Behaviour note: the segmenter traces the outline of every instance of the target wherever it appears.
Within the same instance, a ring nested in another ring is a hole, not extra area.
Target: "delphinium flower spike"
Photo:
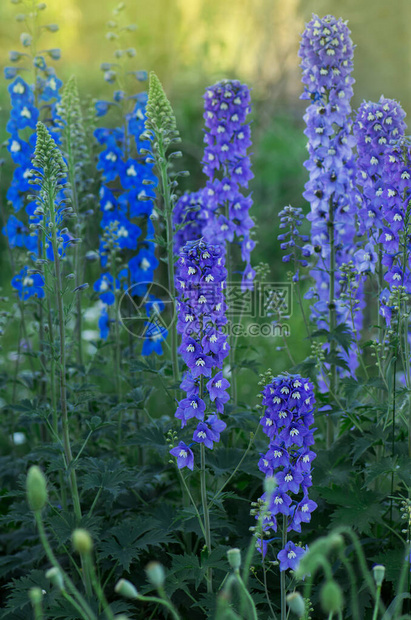
[[[311,213],[307,216],[311,223],[311,253],[318,258],[312,273],[316,284],[309,295],[316,300],[312,308],[312,317],[320,328],[328,329],[332,333],[340,323],[349,323],[349,314],[346,307],[339,299],[340,265],[348,262],[355,249],[354,239],[356,234],[355,217],[357,206],[357,193],[354,185],[355,175],[355,163],[352,150],[354,140],[351,134],[352,123],[350,119],[351,110],[350,101],[352,94],[353,46],[346,23],[330,15],[323,18],[314,15],[303,32],[299,54],[303,73],[302,78],[305,88],[302,98],[310,101],[305,117],[307,128],[309,158],[305,165],[309,173],[309,180],[306,184],[304,196],[311,205]],[[330,372],[329,385],[324,387],[334,393],[337,376],[335,358],[337,352],[335,340],[331,337],[330,348]],[[352,373],[358,363],[355,356],[346,355]],[[327,440],[329,445],[333,436],[333,425],[328,419]],[[337,354],[344,357],[342,348]]]
[[[99,324],[102,337],[107,337],[113,322],[118,333],[118,321],[110,318],[110,306],[118,305],[121,291],[128,290],[121,303],[127,304],[127,298],[138,297],[143,305],[146,297],[149,303],[145,304],[147,315],[145,330],[140,334],[143,338],[142,355],[149,355],[153,353],[162,354],[161,342],[166,338],[166,330],[158,330],[151,314],[155,300],[152,295],[146,294],[154,277],[154,272],[158,265],[158,260],[155,255],[154,230],[151,218],[153,211],[155,194],[152,188],[158,183],[154,171],[150,144],[142,135],[145,128],[147,96],[145,92],[128,95],[127,80],[142,82],[147,79],[146,71],[130,71],[126,63],[135,56],[134,47],[114,50],[115,63],[103,63],[102,68],[105,80],[116,87],[111,101],[97,101],[96,106],[97,117],[103,117],[110,111],[119,113],[121,125],[113,129],[102,127],[95,130],[95,137],[104,148],[100,154],[98,166],[102,173],[102,184],[100,190],[101,226],[103,230],[100,246],[102,273],[94,285],[102,303],[102,308]],[[108,39],[119,45],[118,36],[114,30],[125,32],[132,29],[132,25],[121,25],[120,20],[122,10],[117,7],[113,12]],[[133,340],[130,332],[129,349],[130,355],[133,347]]]
[[[311,473],[311,464],[317,455],[311,448],[314,442],[313,430],[315,401],[312,382],[298,375],[283,374],[273,379],[262,391],[262,404],[265,409],[261,422],[263,431],[269,439],[268,452],[262,454],[258,465],[260,470],[268,477],[275,476],[278,485],[272,497],[263,525],[264,539],[270,538],[270,532],[276,532],[279,525],[282,531],[282,548],[277,557],[280,563],[280,571],[295,569],[305,550],[291,541],[287,540],[287,533],[292,531],[300,533],[302,524],[311,521],[311,514],[318,505],[307,495],[312,484]],[[268,545],[263,545],[266,553]],[[261,540],[258,545],[263,548]],[[280,515],[281,521],[277,522]]]
[[[23,54],[17,51],[10,52],[10,59],[15,65],[5,68],[5,78],[12,81],[8,88],[11,104],[10,120],[7,124],[7,130],[10,135],[7,147],[15,166],[13,177],[6,194],[8,205],[13,208],[14,214],[10,215],[3,229],[3,234],[7,235],[11,249],[18,248],[26,250],[31,258],[38,258],[40,251],[40,240],[35,230],[30,228],[30,223],[36,205],[30,198],[31,187],[29,182],[32,177],[32,164],[31,160],[35,146],[36,136],[35,131],[41,108],[43,114],[47,112],[48,121],[53,125],[57,118],[56,105],[62,83],[56,76],[54,68],[48,65],[46,61],[47,56],[52,60],[58,60],[61,52],[57,49],[44,50],[41,55],[36,52],[39,37],[44,30],[38,27],[41,13],[45,7],[40,4],[34,7],[24,17],[32,35],[22,36],[21,41],[24,48]],[[23,256],[17,256],[17,264],[24,261],[24,265],[18,274],[13,277],[12,286],[16,289],[20,299],[25,300],[35,296],[40,298],[44,295],[42,278],[27,264],[27,253]],[[32,72],[31,86],[20,74],[24,71]]]
[[[64,310],[63,299],[62,274],[61,259],[68,244],[63,236],[61,228],[65,218],[71,214],[71,207],[67,206],[63,191],[66,187],[67,171],[67,166],[57,145],[45,126],[40,121],[37,125],[37,139],[33,162],[34,168],[31,183],[38,187],[35,212],[40,218],[38,228],[42,235],[42,244],[45,255],[44,267],[46,279],[49,283],[48,273],[53,279],[59,329],[59,347],[60,401],[63,442],[66,464],[68,469],[73,460],[70,442],[66,378],[66,345],[65,338],[67,317]],[[75,468],[71,467],[69,476],[76,519],[81,519],[81,510]],[[50,275],[49,264],[52,260],[54,268]]]
[[[242,275],[242,285],[244,289],[251,287],[255,275],[250,263],[250,255],[255,244],[250,237],[250,232],[254,224],[249,214],[252,203],[251,195],[244,196],[242,188],[247,188],[249,182],[253,177],[248,149],[251,145],[251,131],[247,117],[251,111],[250,102],[250,93],[248,87],[237,80],[224,80],[207,88],[204,97],[204,116],[206,129],[204,139],[206,144],[203,160],[203,171],[208,178],[205,190],[206,201],[205,205],[207,218],[203,227],[203,235],[205,239],[218,243],[227,249],[227,258],[228,278],[231,279],[231,257],[230,245],[236,240],[240,244],[242,258],[246,265]]]
[[[201,240],[186,243],[180,254],[176,283],[179,293],[177,305],[178,316],[177,329],[181,336],[181,343],[179,351],[188,369],[180,386],[188,394],[179,402],[175,415],[180,421],[183,429],[193,417],[197,424],[192,437],[193,443],[188,445],[181,441],[178,446],[171,449],[170,453],[177,458],[177,465],[180,470],[185,467],[194,468],[194,456],[191,445],[200,444],[201,465],[200,470],[201,495],[204,518],[204,529],[207,548],[211,551],[211,539],[209,513],[206,486],[206,448],[213,449],[215,443],[219,442],[221,433],[226,427],[226,423],[220,419],[218,414],[223,414],[225,404],[230,397],[226,391],[230,384],[222,375],[222,364],[228,353],[228,345],[222,329],[227,320],[225,314],[226,308],[224,296],[224,289],[227,273],[224,264],[224,252],[222,248]],[[207,572],[208,591],[211,591],[211,571]]]

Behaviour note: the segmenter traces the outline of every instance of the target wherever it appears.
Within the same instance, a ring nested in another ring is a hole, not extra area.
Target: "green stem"
[[[63,442],[67,468],[69,469],[73,460],[70,441],[67,401],[66,370],[66,354],[65,331],[65,320],[62,297],[63,293],[57,238],[54,207],[54,203],[50,205],[51,221],[53,225],[53,231],[52,242],[54,258],[56,279],[55,288],[56,300],[58,312],[60,344],[60,392],[62,419]],[[69,475],[70,483],[75,514],[79,522],[82,516],[75,469],[71,468]]]
[[[378,585],[377,587],[376,596],[373,614],[372,620],[377,620],[378,616],[378,608],[380,599],[381,591],[381,585]]]
[[[182,482],[187,493],[189,497],[196,514],[204,539],[206,539],[206,532],[203,521],[201,518],[199,511],[186,482],[183,475],[182,470],[177,468],[178,472],[180,475]]]
[[[238,568],[235,572],[236,579],[241,591],[245,597],[249,605],[251,613],[251,615],[246,617],[254,620],[258,620],[257,611],[254,602],[243,581],[240,574]]]
[[[328,225],[330,249],[330,275],[329,298],[329,323],[330,335],[333,335],[336,327],[335,285],[335,241],[334,218],[334,205],[332,199],[330,199],[329,208],[329,218]],[[327,449],[330,449],[334,436],[334,431],[332,418],[328,414],[327,419],[327,434],[326,441]],[[336,377],[336,368],[335,363],[332,362],[330,366],[330,391],[335,393]],[[335,342],[333,336],[330,343],[330,355],[333,356],[335,352]]]
[[[229,344],[230,348],[229,353],[230,378],[231,396],[234,406],[237,406],[237,386],[235,366],[235,357],[236,339],[232,333],[232,329],[230,329],[229,336]],[[227,280],[228,286],[233,286],[232,261],[231,245],[228,241],[226,244],[226,258]],[[229,220],[229,204],[227,200],[225,207],[226,216]]]
[[[106,598],[102,587],[97,577],[94,565],[90,553],[86,553],[84,557],[84,563],[86,567],[91,578],[91,582],[94,590],[96,594],[102,608],[108,620],[115,620],[115,617],[110,607]]]
[[[158,136],[158,155],[156,155],[157,165],[160,175],[162,195],[164,203],[164,212],[166,227],[167,262],[168,282],[168,286],[169,292],[174,303],[176,298],[174,264],[174,253],[173,249],[174,235],[172,216],[173,207],[171,197],[170,186],[168,177],[167,166],[166,150],[164,146],[162,137]],[[173,374],[173,379],[176,384],[179,380],[178,354],[177,345],[177,325],[174,319],[170,327],[171,337],[171,351]]]
[[[200,473],[201,495],[204,518],[205,536],[205,540],[208,554],[212,553],[211,552],[211,537],[210,522],[206,488],[206,480],[205,457],[205,448],[202,442],[200,451],[201,453],[201,469]],[[212,575],[210,567],[207,571],[207,590],[210,594],[213,590],[212,585]]]
[[[285,571],[280,571],[280,578],[281,600],[281,620],[286,620],[287,615],[286,602],[286,590]],[[282,525],[282,549],[285,549],[287,542],[287,516],[283,514]]]
[[[171,615],[174,620],[181,620],[179,615],[173,604],[165,599],[149,596],[138,595],[137,600],[144,602],[152,602],[160,605],[164,605],[169,611]]]
[[[85,620],[97,620],[96,616],[80,593],[76,588],[69,577],[62,568],[55,556],[48,541],[44,527],[40,511],[36,511],[34,514],[41,542],[48,558],[53,567],[57,568],[60,572],[63,578],[63,580],[67,588],[71,593],[81,607],[82,609],[82,615]]]

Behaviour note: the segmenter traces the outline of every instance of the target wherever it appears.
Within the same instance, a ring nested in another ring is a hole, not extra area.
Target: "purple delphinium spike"
[[[318,505],[308,497],[308,490],[311,485],[311,464],[316,455],[310,447],[314,442],[312,425],[314,421],[315,400],[311,381],[298,375],[279,375],[262,390],[263,398],[262,403],[265,408],[264,415],[261,420],[263,431],[269,438],[269,450],[261,456],[258,467],[268,477],[275,476],[278,485],[270,501],[267,514],[263,524],[263,530],[268,537],[270,530],[277,531],[277,515],[282,514],[286,519],[287,531],[301,532],[301,523],[309,523],[311,514]],[[296,547],[290,540],[286,546],[277,556],[280,562],[280,570],[294,569],[304,551],[301,547]]]
[[[354,241],[356,232],[355,219],[358,197],[354,184],[355,178],[355,162],[352,150],[355,142],[351,132],[352,125],[350,100],[353,93],[353,46],[346,23],[329,15],[323,18],[313,15],[303,34],[299,53],[303,72],[302,78],[305,88],[302,98],[310,101],[305,117],[309,157],[305,164],[309,174],[309,180],[306,184],[304,196],[311,206],[311,212],[307,217],[311,222],[311,244],[306,246],[317,259],[315,267],[311,273],[316,283],[307,296],[315,300],[312,309],[312,317],[319,327],[328,329],[341,323],[351,323],[350,311],[340,299],[340,266],[350,261],[356,248]],[[347,360],[352,373],[358,363],[355,355],[347,354]],[[361,325],[361,312],[356,312],[356,322]],[[331,279],[330,273],[333,268],[335,277]],[[339,351],[340,355],[345,356],[344,351]]]
[[[384,162],[384,153],[391,144],[402,137],[406,126],[404,122],[405,113],[398,102],[381,96],[378,103],[364,101],[359,107],[353,129],[357,145],[357,184],[361,189],[361,198],[358,218],[359,222],[359,234],[367,234],[367,239],[372,240],[376,245],[378,232],[382,227],[382,215],[381,210],[383,186]]]
[[[202,233],[205,239],[218,244],[225,248],[227,243],[238,242],[241,247],[242,260],[246,263],[242,282],[243,288],[249,288],[252,284],[255,273],[250,264],[250,255],[255,243],[250,238],[250,231],[254,224],[249,214],[252,203],[251,195],[244,196],[241,188],[247,188],[250,180],[254,176],[251,170],[250,160],[247,150],[251,144],[251,133],[247,117],[250,112],[250,93],[248,87],[237,80],[224,80],[206,89],[204,97],[204,116],[206,130],[204,140],[206,144],[203,160],[203,171],[208,178],[204,192],[205,210],[206,217]]]
[[[187,192],[178,199],[173,210],[173,222],[175,230],[174,239],[174,252],[177,256],[188,241],[197,240],[203,236],[202,231],[204,223],[204,219],[206,215],[204,209],[204,188],[196,192]]]
[[[383,290],[380,297],[380,312],[385,318],[388,325],[391,321],[393,307],[400,305],[399,296],[402,287],[404,294],[411,294],[411,266],[409,258],[409,250],[411,238],[411,212],[409,203],[411,192],[411,145],[404,140],[396,145],[387,147],[384,154],[384,165],[383,174],[384,178],[383,205],[381,216],[382,227],[378,241],[383,249],[382,265],[385,272],[383,277],[388,289]]]
[[[192,440],[212,449],[214,444],[219,441],[221,433],[227,425],[213,412],[205,420],[205,415],[214,407],[221,415],[228,397],[229,382],[223,378],[221,370],[223,361],[228,354],[229,348],[221,327],[226,324],[224,290],[227,273],[224,264],[224,253],[220,247],[201,240],[188,242],[180,252],[176,280],[176,288],[178,292],[177,309],[178,316],[177,330],[181,335],[181,343],[179,351],[188,369],[181,384],[181,388],[186,391],[187,396],[179,401],[175,417],[181,420],[181,427],[185,427],[189,420],[195,418],[198,423]]]

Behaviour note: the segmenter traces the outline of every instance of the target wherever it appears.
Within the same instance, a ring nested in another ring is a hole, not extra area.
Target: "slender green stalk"
[[[50,211],[53,228],[52,244],[53,248],[55,269],[55,289],[59,323],[60,349],[60,393],[62,420],[62,424],[63,442],[67,468],[69,468],[73,460],[70,441],[67,399],[66,372],[66,354],[65,331],[65,320],[62,297],[63,293],[57,237],[54,208],[54,204],[50,206]],[[71,468],[69,475],[70,483],[75,514],[77,519],[80,520],[82,516],[75,469]]]
[[[230,376],[231,398],[235,407],[237,404],[237,386],[235,366],[235,356],[236,340],[230,328],[229,337],[229,347],[230,345],[229,354]],[[226,245],[226,258],[227,280],[228,286],[233,286],[232,261],[231,243],[227,242]],[[228,220],[230,219],[229,210],[229,203],[228,200],[225,204],[225,214]]]
[[[336,326],[335,284],[335,272],[336,268],[335,261],[335,241],[334,218],[334,205],[332,199],[330,199],[329,208],[329,218],[328,225],[330,249],[330,272],[329,295],[329,324],[330,334],[334,333]],[[326,441],[327,449],[330,449],[334,436],[334,431],[332,418],[328,414],[327,419],[327,434]],[[332,360],[330,367],[330,392],[334,393],[336,385],[336,365]],[[335,352],[335,342],[333,337],[330,343],[330,355],[333,356]]]
[[[182,482],[194,509],[200,526],[200,528],[204,537],[205,540],[206,538],[206,532],[204,524],[199,512],[196,504],[188,487],[188,486],[180,469],[177,468],[181,478]]]
[[[251,614],[246,617],[254,620],[258,620],[257,611],[253,600],[251,596],[242,579],[238,569],[235,572],[235,576],[241,592],[247,601],[248,603]]]
[[[281,595],[280,593],[281,601],[281,620],[286,620],[287,615],[286,598],[286,590],[285,571],[280,571],[280,583]],[[282,549],[285,549],[287,542],[287,519],[286,515],[283,515],[282,524]]]
[[[201,495],[204,518],[205,538],[208,554],[212,553],[211,552],[211,537],[210,522],[206,488],[206,480],[205,457],[205,448],[203,442],[200,449],[201,457],[200,483],[201,485]],[[210,567],[207,571],[207,590],[210,594],[213,590],[212,585],[212,575]]]
[[[174,266],[174,258],[173,245],[174,235],[172,219],[172,204],[167,172],[167,163],[164,148],[160,140],[160,149],[159,153],[160,161],[163,160],[160,168],[162,188],[163,193],[167,240],[167,257],[168,285],[170,294],[174,303],[176,298]],[[171,335],[171,348],[173,375],[174,382],[178,382],[179,378],[178,353],[177,348],[177,324],[175,319],[170,327]]]
[[[96,594],[102,609],[104,612],[108,620],[115,620],[115,617],[110,607],[106,598],[102,587],[98,578],[97,577],[94,565],[90,553],[87,553],[84,555],[85,565],[87,568],[90,575],[93,588]]]
[[[375,602],[372,620],[377,620],[378,616],[378,609],[381,593],[382,584],[381,584],[377,586],[377,588]]]
[[[180,616],[175,608],[172,603],[165,599],[160,598],[151,596],[145,596],[138,594],[137,600],[144,602],[152,602],[166,607],[174,620],[181,620]]]
[[[57,568],[62,575],[64,583],[82,610],[82,615],[85,620],[97,620],[95,615],[84,598],[76,588],[69,577],[62,568],[55,556],[48,541],[41,515],[41,511],[34,511],[35,518],[41,542],[48,558],[53,567]]]
[[[268,589],[267,578],[267,571],[266,569],[264,557],[262,557],[262,558],[263,580],[265,593],[266,595],[268,605],[273,618],[276,618],[276,615],[272,606],[272,605]]]

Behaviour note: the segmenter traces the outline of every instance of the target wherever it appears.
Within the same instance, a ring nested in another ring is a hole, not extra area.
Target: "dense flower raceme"
[[[384,154],[384,167],[383,171],[384,185],[382,197],[383,201],[383,209],[381,215],[381,227],[379,231],[380,235],[377,239],[384,251],[382,262],[384,273],[384,278],[387,288],[382,291],[380,299],[380,312],[390,325],[393,307],[398,303],[399,287],[404,287],[404,293],[411,294],[411,266],[409,254],[409,249],[411,241],[411,215],[409,202],[411,197],[411,145],[404,140],[399,144],[387,147]]]
[[[173,221],[175,230],[174,237],[174,253],[178,256],[188,241],[192,241],[201,238],[206,215],[205,208],[205,189],[203,188],[196,192],[186,192],[179,198],[175,205],[173,212]]]
[[[33,215],[37,205],[29,196],[32,191],[32,187],[29,182],[32,177],[32,157],[34,152],[36,137],[35,130],[40,114],[40,106],[48,108],[49,116],[55,123],[57,117],[56,104],[60,97],[59,93],[62,83],[56,76],[53,68],[47,67],[45,62],[38,73],[36,85],[31,86],[19,75],[15,72],[5,72],[7,78],[14,78],[8,88],[11,104],[10,119],[6,127],[10,137],[8,141],[8,150],[16,167],[6,195],[8,202],[14,210],[15,214],[10,215],[3,229],[3,234],[7,235],[10,247],[25,249],[35,259],[44,250],[38,240],[38,232],[29,229],[30,222],[36,223],[39,219]],[[44,297],[42,277],[37,274],[30,275],[30,268],[26,266],[12,279],[12,286],[16,289],[19,296],[24,300],[33,296]],[[52,252],[48,248],[47,259],[52,260]],[[59,138],[52,128],[50,130],[56,140]]]
[[[287,531],[301,532],[301,524],[311,521],[311,514],[317,506],[315,502],[309,499],[308,490],[312,484],[311,473],[311,464],[316,455],[311,449],[314,441],[312,425],[314,421],[313,413],[315,404],[313,387],[310,381],[297,375],[279,375],[262,390],[265,411],[261,421],[263,432],[269,437],[269,450],[260,456],[259,469],[267,476],[275,476],[277,485],[268,507],[268,511],[263,522],[263,531],[267,539],[271,530],[276,532],[278,514],[286,517]],[[284,550],[279,551],[280,570],[295,569],[304,550],[289,540]],[[267,540],[262,539],[263,554],[267,549]],[[264,493],[262,500],[266,501]]]
[[[378,103],[368,102],[363,102],[358,110],[353,129],[357,147],[357,185],[362,189],[359,213],[359,233],[366,235],[369,240],[376,244],[383,225],[382,220],[384,216],[384,202],[383,188],[384,160],[384,154],[387,148],[402,137],[406,126],[404,122],[405,114],[399,103],[394,100],[381,97]]]
[[[145,111],[147,100],[146,92],[129,99],[135,99],[133,111],[125,116],[125,127],[112,129],[100,128],[96,130],[95,135],[99,143],[104,147],[99,156],[98,168],[102,174],[102,185],[100,191],[100,208],[102,212],[101,226],[103,230],[100,243],[100,254],[103,273],[93,286],[98,293],[103,304],[101,319],[99,323],[101,336],[107,337],[110,325],[108,307],[114,305],[116,292],[128,289],[131,295],[145,296],[148,284],[153,281],[154,271],[159,264],[155,255],[154,230],[151,218],[155,194],[152,188],[157,184],[157,179],[153,172],[153,164],[147,161],[148,156],[132,158],[128,155],[134,147],[138,153],[143,148],[150,150],[149,142],[141,140],[141,135],[144,131]],[[167,331],[154,321],[150,321],[151,311],[154,307],[152,303],[146,305],[148,319],[142,353],[147,356],[154,351],[162,354],[161,341],[165,339]],[[120,254],[126,264],[119,272],[115,272],[115,256]]]
[[[179,402],[175,415],[181,422],[181,428],[185,427],[190,419],[195,418],[198,423],[193,435],[193,442],[200,443],[211,449],[220,438],[220,433],[227,427],[214,411],[223,414],[225,404],[230,397],[226,391],[230,383],[223,377],[222,370],[223,361],[228,354],[229,348],[221,327],[226,323],[225,311],[224,288],[227,274],[224,264],[224,253],[221,247],[210,244],[202,240],[188,242],[180,254],[176,284],[178,295],[177,308],[178,316],[177,329],[182,338],[179,351],[188,369],[181,384],[181,388],[186,392],[186,397]],[[177,467],[193,467],[193,454],[189,446],[182,442],[170,452],[177,457]],[[207,415],[210,409],[215,410]]]
[[[194,238],[195,224],[206,240],[220,245],[224,248],[227,243],[240,242],[242,259],[246,264],[243,274],[243,288],[251,288],[255,273],[250,264],[251,253],[256,243],[250,238],[250,232],[254,224],[249,214],[252,203],[251,195],[244,196],[242,188],[247,188],[249,182],[253,177],[247,150],[251,145],[251,132],[247,117],[251,110],[250,103],[250,93],[248,87],[236,80],[224,80],[207,88],[204,96],[205,146],[203,161],[203,170],[208,179],[205,188],[197,192],[183,196],[178,203],[174,219],[175,224],[190,223],[180,233],[178,244]],[[193,210],[193,204],[198,204],[203,208]]]
[[[316,300],[312,308],[312,317],[321,328],[329,328],[330,277],[331,263],[331,245],[335,249],[335,286],[333,303],[335,304],[337,324],[351,322],[350,310],[340,297],[339,283],[341,279],[340,266],[349,262],[356,248],[354,240],[356,232],[355,216],[358,198],[354,184],[355,178],[355,164],[352,149],[355,142],[351,132],[352,123],[350,119],[352,90],[353,46],[347,25],[340,19],[328,16],[321,19],[315,14],[303,33],[300,50],[302,77],[305,88],[302,98],[311,100],[305,115],[309,157],[305,164],[309,174],[309,180],[306,184],[304,196],[311,205],[311,213],[307,216],[311,223],[311,243],[308,247],[317,258],[316,267],[311,271],[316,284],[307,296]],[[355,314],[355,332],[359,331],[362,321],[361,311]],[[357,364],[356,355],[349,355],[348,359],[352,372]],[[358,307],[363,307],[362,292],[359,288],[357,295],[361,300]]]

